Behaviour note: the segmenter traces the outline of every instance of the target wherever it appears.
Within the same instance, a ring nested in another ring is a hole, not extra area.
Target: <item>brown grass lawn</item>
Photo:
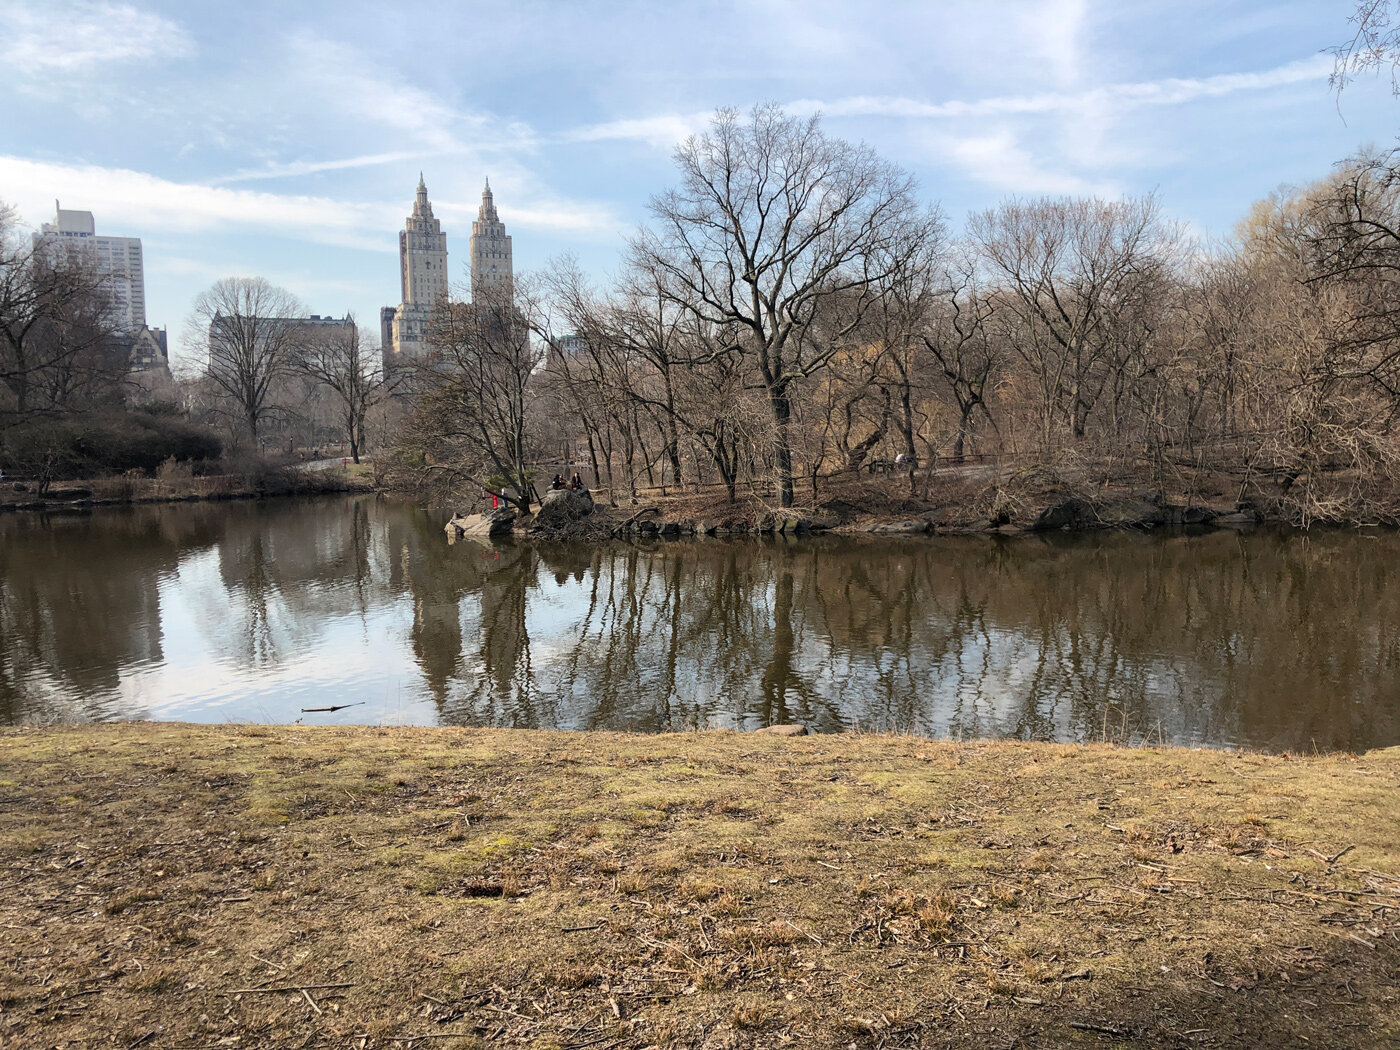
[[[206,727],[136,723],[0,733],[0,1044],[7,1047],[234,1048],[668,1047],[1163,1046],[1387,1046],[1400,1041],[1400,750],[1317,757],[831,736],[789,740],[731,733],[655,736],[434,729]]]

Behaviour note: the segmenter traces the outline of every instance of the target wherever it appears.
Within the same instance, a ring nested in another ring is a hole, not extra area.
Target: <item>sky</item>
[[[312,314],[356,314],[370,339],[378,339],[378,308],[399,303],[397,243],[421,171],[446,234],[453,279],[465,282],[468,235],[488,176],[521,273],[570,254],[601,283],[617,271],[626,237],[647,219],[648,199],[675,184],[674,145],[703,128],[716,109],[777,101],[795,113],[821,112],[827,133],[869,145],[916,176],[924,199],[938,201],[953,223],[1011,197],[1159,194],[1165,210],[1202,238],[1226,237],[1254,202],[1282,186],[1307,184],[1365,145],[1394,146],[1400,111],[1389,77],[1356,81],[1339,97],[1328,88],[1329,47],[1348,39],[1353,0],[865,0],[754,0],[740,1],[526,0],[395,3],[159,0],[0,0],[0,195],[30,228],[52,219],[54,205],[94,212],[98,232],[143,239],[149,324],[170,327],[179,360],[193,299],[220,277],[260,275],[294,293]]]

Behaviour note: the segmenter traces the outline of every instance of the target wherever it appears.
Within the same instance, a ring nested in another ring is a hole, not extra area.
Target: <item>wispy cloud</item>
[[[820,113],[832,118],[879,117],[937,120],[1065,114],[1105,116],[1142,106],[1172,106],[1248,91],[1261,91],[1303,82],[1325,80],[1333,66],[1325,56],[1315,56],[1258,72],[1234,73],[1201,78],[1174,78],[1114,84],[1085,90],[994,96],[980,99],[931,101],[904,96],[855,95],[831,99],[801,98],[785,104],[787,111],[798,114]],[[562,140],[578,142],[621,140],[639,141],[658,149],[669,149],[707,126],[712,112],[659,114],[586,125],[563,133]],[[1060,71],[1061,79],[1071,79],[1073,42],[1063,37],[1059,44],[1064,57]],[[1083,9],[1078,0],[1065,0],[1069,8]]]
[[[1056,83],[1063,88],[1075,86],[1080,79],[1084,65],[1082,52],[1088,11],[1088,0],[1050,0],[1045,4],[1027,6],[1019,15],[1020,38],[1028,43]]]
[[[789,104],[787,108],[795,112],[820,112],[832,117],[879,116],[935,119],[1043,114],[1081,111],[1089,107],[1106,105],[1118,108],[1177,105],[1247,91],[1265,90],[1302,82],[1325,80],[1332,70],[1331,58],[1317,56],[1260,72],[1224,74],[1203,78],[1169,78],[1152,81],[1111,85],[1079,92],[1057,92],[933,102],[898,96],[852,96],[830,100],[802,99]]]
[[[355,157],[318,161],[301,160],[283,163],[269,162],[261,167],[244,169],[212,180],[213,184],[224,184],[248,181],[298,177],[325,172],[355,169],[399,162],[422,157],[423,153],[399,151],[364,155]]]
[[[1094,194],[1103,197],[1117,197],[1122,189],[1112,180],[1087,178],[1037,159],[1008,128],[988,134],[961,137],[939,135],[931,137],[929,144],[931,154],[958,168],[975,181],[1015,194],[1050,195]]]
[[[49,215],[54,197],[67,200],[69,206],[100,214],[101,230],[115,234],[150,233],[160,231],[183,233],[238,230],[263,230],[325,244],[369,250],[390,251],[392,246],[382,232],[399,224],[398,209],[391,205],[341,201],[318,196],[276,194],[197,183],[178,182],[130,169],[52,163],[0,155],[0,184],[30,222]]]
[[[584,126],[564,133],[562,137],[565,141],[583,142],[619,140],[642,141],[655,148],[669,149],[705,128],[713,116],[713,112],[686,114],[667,114],[650,117],[623,119]]]
[[[49,218],[55,196],[71,207],[95,212],[105,232],[117,234],[187,233],[263,231],[329,245],[383,252],[396,250],[392,231],[402,226],[406,202],[373,203],[302,194],[281,194],[216,184],[177,182],[135,170],[52,163],[0,155],[0,185],[30,223]],[[497,181],[516,197],[499,207],[503,220],[512,226],[586,235],[612,235],[624,225],[611,206],[569,200],[516,187],[514,178]],[[479,203],[436,199],[433,206],[454,239],[465,240]]]
[[[47,4],[40,10],[13,0],[0,3],[0,51],[21,87],[27,78],[54,74],[70,77],[111,65],[134,62],[158,62],[189,57],[195,53],[194,40],[182,25],[131,4],[97,0]]]
[[[499,179],[493,175],[493,188],[501,220],[512,230],[523,228],[550,232],[554,234],[603,235],[612,234],[626,226],[612,206],[564,199],[545,193],[531,192],[527,186],[515,179]],[[470,233],[470,223],[477,217],[479,201],[462,202],[447,200],[434,200],[434,207],[444,226],[460,243]]]
[[[535,133],[527,124],[503,119],[491,112],[456,105],[376,63],[373,56],[344,43],[305,31],[292,34],[286,41],[288,62],[304,99],[311,102],[313,113],[331,114],[348,121],[359,135],[374,127],[392,133],[396,143],[423,152],[442,154],[525,150],[535,145]]]

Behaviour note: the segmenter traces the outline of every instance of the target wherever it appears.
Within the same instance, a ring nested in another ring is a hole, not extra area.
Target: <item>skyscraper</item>
[[[391,345],[386,343],[386,363],[405,355],[418,356],[425,351],[425,340],[433,309],[437,302],[447,294],[448,284],[446,236],[441,230],[440,221],[434,216],[421,173],[413,209],[399,235],[401,282],[401,304],[394,314],[389,333]]]
[[[43,224],[39,233],[34,235],[35,244],[79,254],[93,265],[109,298],[109,321],[117,332],[133,336],[146,328],[146,315],[142,247],[140,238],[96,235],[94,217],[90,211],[64,210],[55,200],[56,222]]]
[[[483,190],[478,218],[473,224],[469,245],[471,286],[473,298],[483,293],[490,287],[503,284],[508,287],[513,278],[513,267],[511,237],[507,235],[497,213],[488,179]]]

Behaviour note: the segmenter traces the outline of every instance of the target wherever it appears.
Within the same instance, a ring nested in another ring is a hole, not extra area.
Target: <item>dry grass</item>
[[[1153,1046],[1378,1046],[1399,1040],[1400,751],[1314,757],[1014,744],[959,744],[855,735],[788,740],[724,733],[654,737],[468,730],[130,725],[5,732],[0,741],[0,1045],[18,1047],[665,1047],[1138,1045]]]

